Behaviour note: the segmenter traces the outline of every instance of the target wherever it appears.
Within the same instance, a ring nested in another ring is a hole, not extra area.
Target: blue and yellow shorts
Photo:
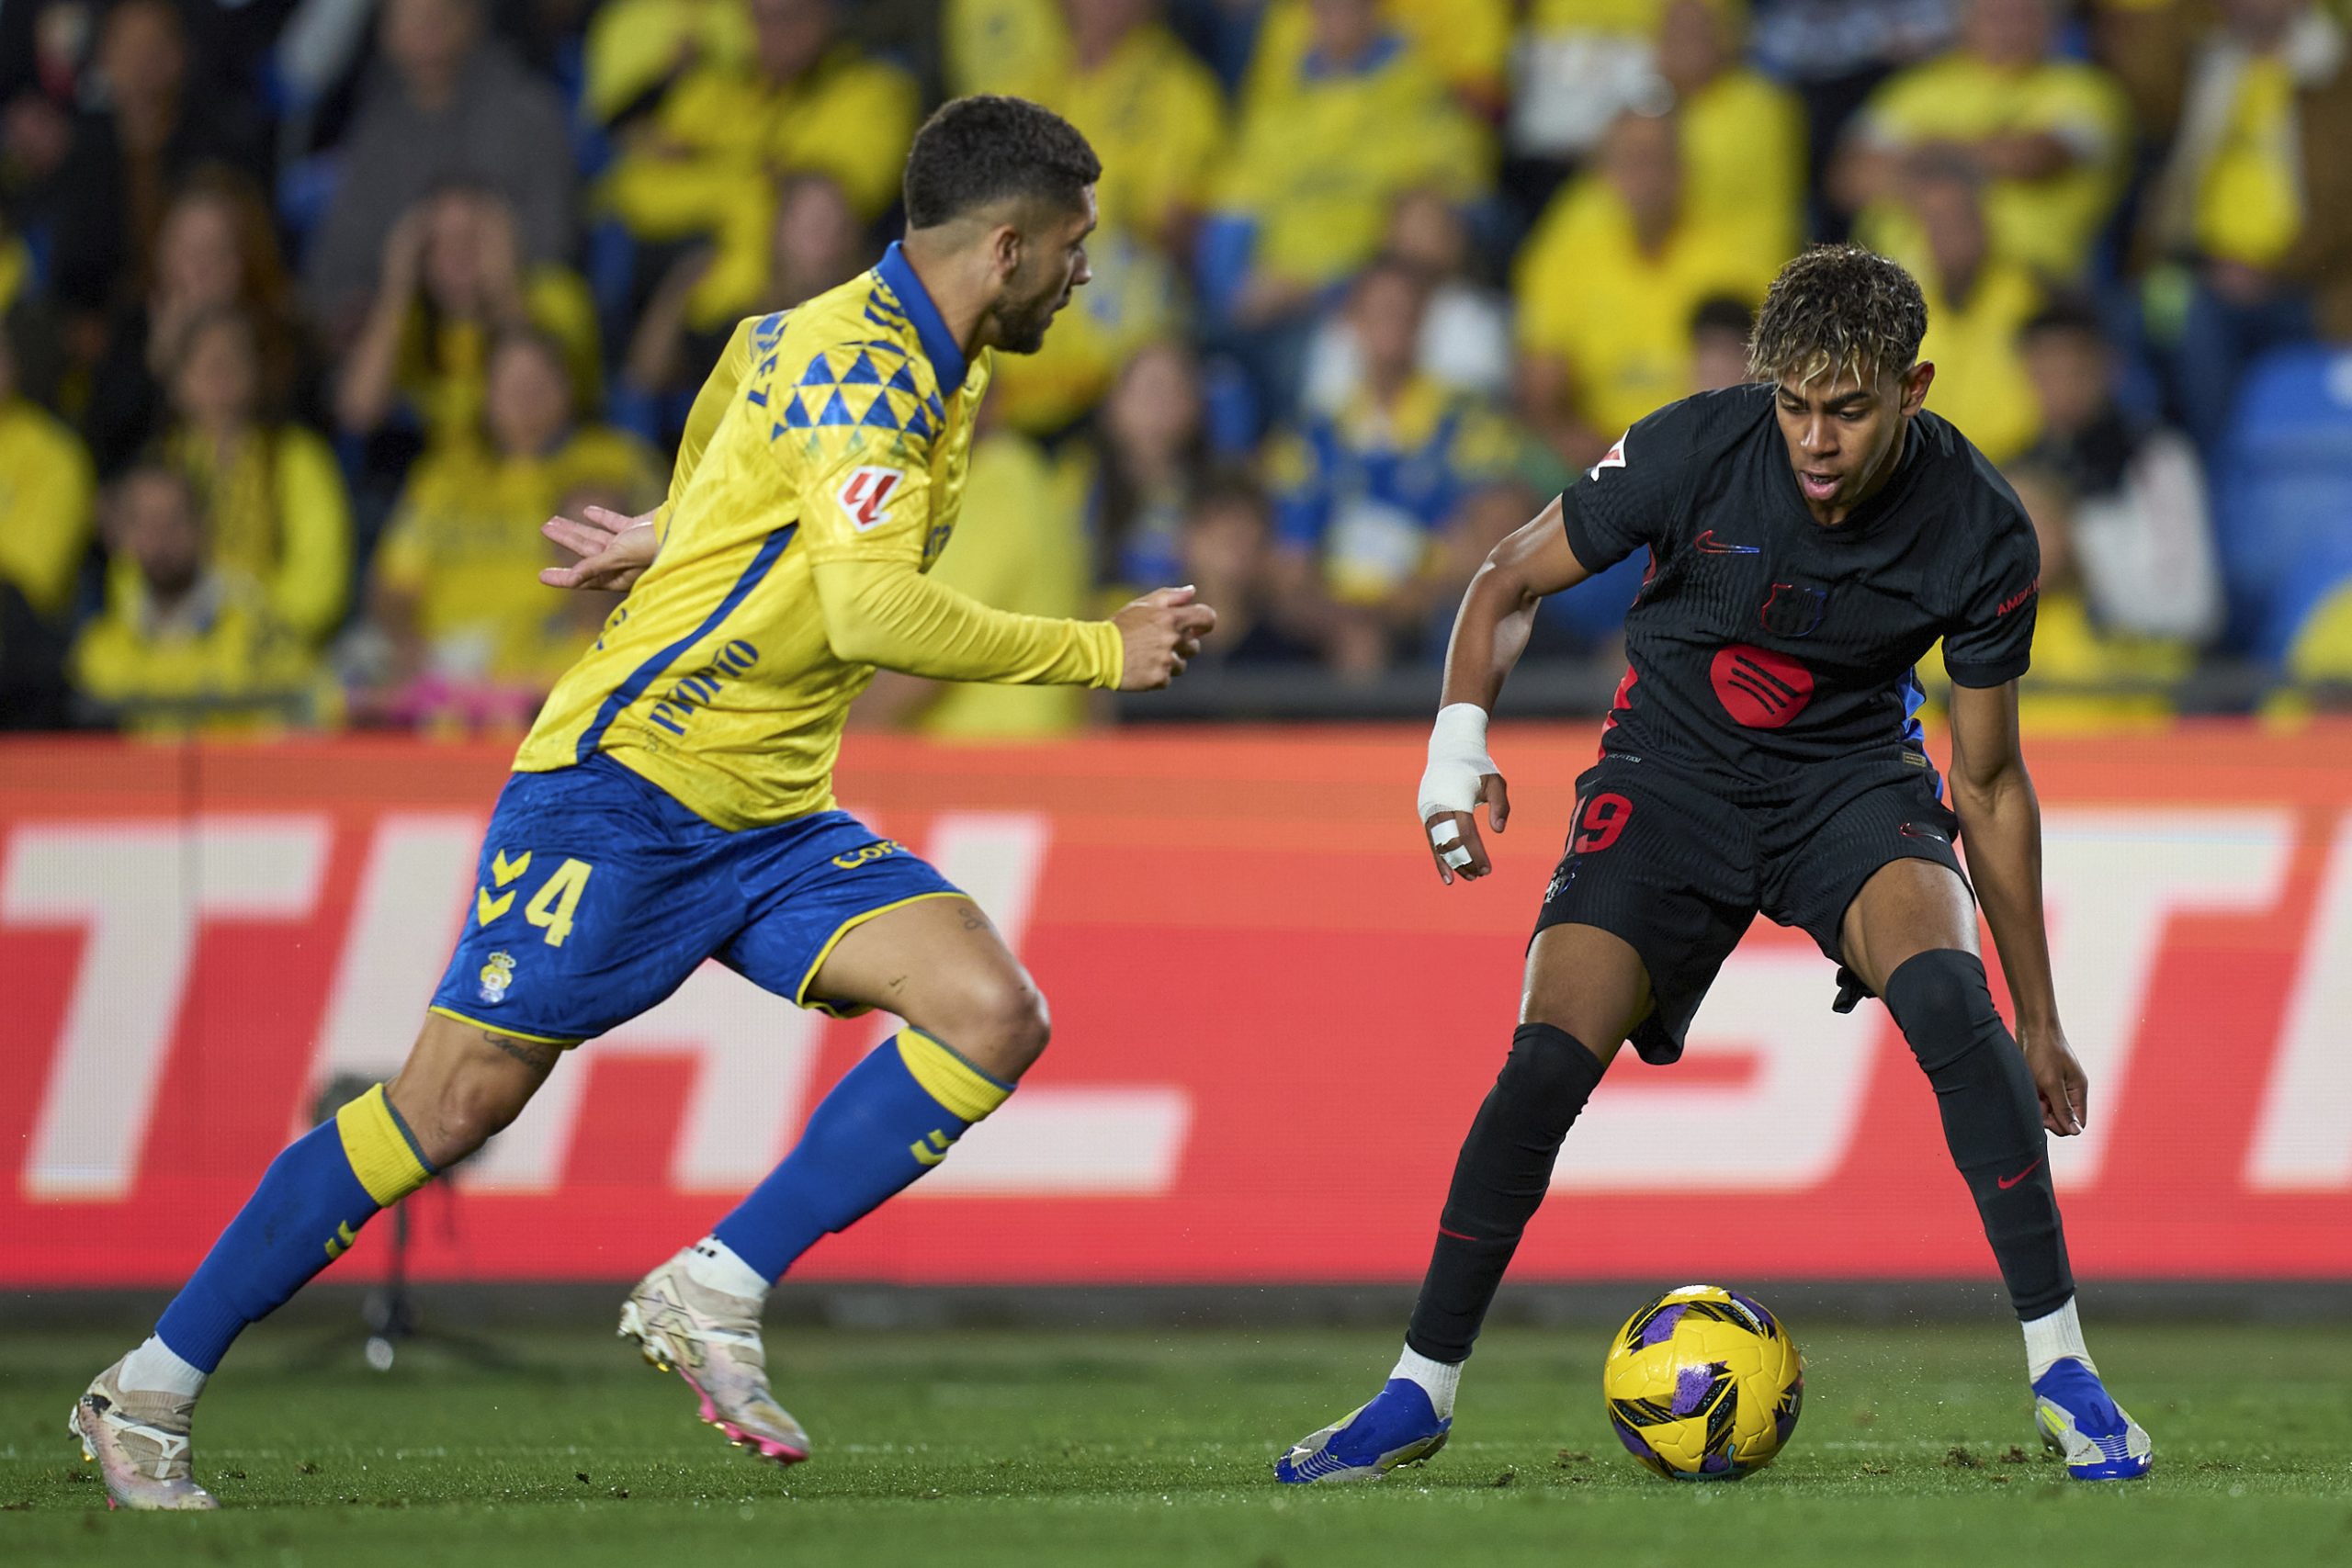
[[[919,899],[960,895],[932,865],[839,810],[815,814],[775,826],[730,832],[713,826],[621,764],[601,755],[575,768],[513,774],[502,793],[481,849],[477,888],[465,931],[431,1005],[435,1013],[524,1039],[566,1045],[596,1037],[669,997],[706,958],[716,958],[759,985],[802,1006],[844,1017],[865,1010],[808,994],[822,962],[843,935],[870,918]]]

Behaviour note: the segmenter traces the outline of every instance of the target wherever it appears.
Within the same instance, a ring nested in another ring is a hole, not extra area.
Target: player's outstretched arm
[[[2086,1077],[2065,1040],[2055,1000],[2041,891],[2041,834],[2038,800],[2018,744],[2018,685],[2014,680],[1994,687],[1952,687],[1951,785],[1968,868],[1996,944],[2016,1011],[2017,1033],[2039,1089],[2047,1130],[2061,1136],[2079,1133],[2086,1120]]]
[[[1474,576],[1456,615],[1446,659],[1442,702],[1419,791],[1420,819],[1439,875],[1450,886],[1458,871],[1464,878],[1481,878],[1493,869],[1474,816],[1476,806],[1486,803],[1493,831],[1504,830],[1510,808],[1504,779],[1486,751],[1486,725],[1506,679],[1527,647],[1537,605],[1543,598],[1572,587],[1590,575],[1569,546],[1558,498],[1530,522],[1497,545]]]
[[[557,588],[628,591],[652,563],[659,549],[658,511],[632,516],[593,505],[584,508],[581,521],[557,514],[542,525],[543,536],[581,558],[574,565],[545,568],[538,576],[543,583]]]
[[[821,560],[812,571],[830,643],[837,658],[930,678],[1014,684],[1066,684],[1126,690],[1164,688],[1184,667],[1216,621],[1214,610],[1198,603],[1191,587],[1160,589],[1127,605],[1110,621],[1081,621],[1023,615],[993,608],[930,578],[906,563],[869,558]]]

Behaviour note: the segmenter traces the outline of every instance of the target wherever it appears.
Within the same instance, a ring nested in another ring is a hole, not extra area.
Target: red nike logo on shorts
[[[2031,1175],[2043,1163],[2040,1157],[2013,1178],[1996,1179],[1996,1184],[1999,1190],[2009,1190]]]

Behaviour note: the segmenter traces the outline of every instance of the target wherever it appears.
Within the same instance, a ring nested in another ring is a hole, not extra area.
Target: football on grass
[[[1770,1462],[1791,1438],[1797,1422],[1803,1393],[1802,1356],[1775,1315],[1748,1295],[1713,1286],[1686,1286],[1668,1292],[1636,1311],[1613,1339],[1603,1371],[1603,1393],[1613,1430],[1634,1458],[1663,1477],[1689,1481],[1735,1479]]]

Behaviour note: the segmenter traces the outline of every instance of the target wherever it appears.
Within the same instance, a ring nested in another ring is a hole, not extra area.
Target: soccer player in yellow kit
[[[640,1280],[622,1307],[621,1332],[694,1388],[703,1418],[762,1456],[788,1464],[808,1457],[808,1438],[769,1393],[759,1324],[767,1287],[817,1238],[851,1224],[945,1157],[961,1133],[1000,1105],[1047,1042],[1048,1017],[1036,987],[978,908],[932,867],[833,807],[830,780],[847,707],[879,666],[935,678],[1142,689],[1166,685],[1215,622],[1186,589],[1159,590],[1102,623],[1049,619],[989,610],[924,576],[952,535],[992,349],[1031,353],[1087,273],[1099,162],[1079,131],[1021,99],[975,96],[945,105],[918,135],[904,177],[909,234],[870,272],[797,309],[748,322],[704,392],[665,506],[642,526],[606,536],[557,520],[549,529],[594,539],[594,558],[550,581],[635,588],[553,694],[519,754],[484,839],[472,914],[405,1066],[282,1152],[143,1344],[96,1378],[73,1410],[73,1428],[119,1505],[154,1509],[217,1506],[189,1472],[196,1398],[231,1342],[352,1244],[356,1228],[510,1122],[569,1048],[653,1007],[713,956],[795,1003],[844,1014],[884,1006],[908,1026],[851,1070],[819,1104],[793,1153],[710,1232]]]

